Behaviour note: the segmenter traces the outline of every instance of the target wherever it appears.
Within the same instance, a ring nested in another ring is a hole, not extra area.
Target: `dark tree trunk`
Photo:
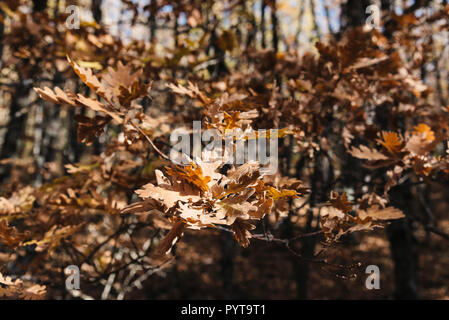
[[[265,10],[266,4],[265,0],[261,0],[261,19],[260,23],[261,37],[261,46],[262,48],[266,48],[266,42],[265,35],[266,37],[265,27],[266,29],[265,22]]]
[[[381,3],[381,9],[383,12],[386,11],[390,11],[391,7],[391,0],[382,0]]]
[[[418,299],[417,270],[417,256],[414,244],[415,240],[413,236],[411,225],[408,219],[400,219],[392,222],[387,228],[387,233],[389,238],[392,257],[394,264],[395,286],[395,299]],[[409,186],[401,187],[393,188],[391,192],[391,204],[409,214],[412,212],[413,196]]]
[[[151,41],[155,41],[156,39],[156,27],[157,29],[156,20],[157,8],[157,4],[155,0],[151,0],[150,7],[149,28],[150,26],[150,39]]]
[[[390,243],[391,257],[394,264],[395,284],[395,299],[412,299],[418,297],[417,280],[417,262],[418,260],[414,242],[415,242],[410,222],[406,219],[403,219],[392,222],[387,228],[387,235]],[[413,195],[411,191],[411,187],[407,185],[395,186],[390,190],[389,195],[391,201],[391,205],[403,211],[406,216],[413,217],[415,209],[413,205]],[[388,128],[388,123],[389,119],[385,116],[386,114],[385,109],[390,108],[392,105],[387,103],[383,106],[378,106],[376,113],[377,122],[383,124],[382,128]]]
[[[174,42],[175,48],[179,48],[180,47],[179,38],[179,27],[178,20],[179,16],[177,12],[175,10],[174,15],[175,15],[174,22],[173,30],[174,38]]]
[[[272,30],[272,45],[275,52],[278,52],[279,40],[279,36],[277,12],[276,5],[276,0],[272,0],[271,12]]]
[[[389,239],[392,258],[394,263],[395,285],[395,293],[394,295],[396,299],[418,299],[417,270],[418,258],[415,246],[415,240],[413,234],[412,227],[408,219],[393,221],[387,228],[387,235]],[[390,194],[391,204],[396,207],[402,210],[407,217],[414,213],[413,200],[413,195],[410,186],[405,185],[392,188]],[[381,4],[383,13],[388,13],[391,9],[391,0],[382,0]],[[387,21],[384,33],[386,38],[391,39],[392,35]],[[382,109],[377,112],[379,118],[379,122],[387,126],[388,119],[382,119]]]
[[[47,0],[33,0],[33,12],[40,12],[44,11],[47,7]]]
[[[365,12],[367,7],[371,4],[370,0],[347,0],[347,2],[342,5],[341,24],[342,31],[347,29],[361,26],[365,23],[366,19],[366,14]]]
[[[251,9],[251,5],[247,5],[247,2],[244,1],[243,4],[245,7],[245,9],[250,17],[249,24],[250,25],[247,36],[246,45],[247,48],[255,45],[255,39],[257,26],[256,25],[255,17],[253,13],[250,13]]]
[[[102,10],[101,6],[102,4],[102,0],[92,0],[92,8],[93,16],[95,20],[98,24],[101,24],[102,22]]]
[[[2,66],[2,59],[3,49],[4,31],[4,23],[3,25],[4,14],[2,10],[0,8],[0,69]]]
[[[299,260],[296,256],[294,265],[295,269],[295,276],[297,291],[297,299],[304,300],[308,298],[309,287],[308,283],[309,277],[309,263],[304,260]],[[300,252],[301,256],[305,258],[309,258],[313,257],[315,246],[315,239],[311,238],[305,238],[302,240],[302,244]],[[312,232],[313,212],[312,204],[313,206],[312,199],[310,203],[311,207],[307,213],[307,218],[306,225],[304,231],[306,233]]]
[[[23,138],[27,116],[27,113],[22,110],[22,106],[20,100],[28,95],[29,91],[29,86],[24,85],[21,78],[19,79],[19,83],[12,99],[9,112],[10,116],[5,135],[4,140],[0,154],[0,159],[10,158],[17,154],[21,150],[18,150],[19,144],[23,142]],[[47,0],[33,0],[33,12],[35,13],[44,11],[47,7]],[[2,181],[9,176],[10,166],[4,166],[0,175],[0,181]]]
[[[213,50],[215,58],[219,61],[214,65],[208,67],[209,72],[213,75],[214,78],[218,78],[224,74],[228,72],[228,69],[225,62],[225,51],[220,47],[218,43],[217,24],[215,17],[214,19],[214,25],[213,29],[211,33],[210,44],[208,49],[209,55],[212,49]]]
[[[23,112],[21,104],[19,102],[20,98],[24,96],[28,93],[28,88],[21,83],[20,82],[14,94],[13,99],[11,102],[9,113],[10,117],[4,139],[0,155],[0,159],[4,159],[11,158],[15,155],[18,150],[19,143],[23,141],[23,133],[25,129],[25,125],[27,117],[27,113]],[[11,166],[7,165],[2,167],[2,171],[0,174],[0,182],[4,182],[2,181],[9,176]]]
[[[329,190],[331,181],[333,181],[333,169],[328,157],[323,154],[318,154],[315,160],[309,202],[310,208],[307,213],[307,218],[303,233],[308,233],[316,231],[317,225],[313,226],[314,215],[313,214],[313,208],[319,203],[323,201]],[[309,292],[309,281],[310,263],[303,259],[293,256],[292,261],[295,277],[296,285],[297,299],[304,300],[308,298]],[[299,252],[301,256],[307,259],[313,258],[317,239],[313,237],[307,237],[301,239]],[[295,234],[290,218],[296,214],[290,211],[289,218],[284,225],[283,236],[288,239],[293,237]],[[296,175],[299,178],[304,162],[299,160],[296,169]],[[292,244],[293,249],[298,252],[297,243]]]
[[[223,290],[224,299],[233,299],[234,297],[233,291],[234,265],[234,259],[236,251],[236,243],[230,233],[223,231],[220,236],[221,238],[221,242],[222,256],[220,264],[221,266],[221,275]]]
[[[56,18],[59,14],[59,10],[60,0],[56,0],[55,6],[53,12],[53,13]]]

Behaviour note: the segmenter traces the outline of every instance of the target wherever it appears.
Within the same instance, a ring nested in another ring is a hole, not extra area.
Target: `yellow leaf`
[[[414,129],[413,134],[418,135],[423,135],[426,141],[430,141],[430,142],[435,140],[435,136],[434,133],[428,125],[421,123],[414,127]]]
[[[295,190],[291,190],[283,189],[280,191],[270,186],[266,195],[274,200],[278,200],[282,198],[297,198],[297,193]]]
[[[103,66],[98,62],[82,61],[78,61],[78,65],[82,67],[94,69],[98,70],[102,70],[103,68]]]
[[[402,149],[402,143],[400,140],[399,136],[394,132],[388,132],[382,131],[382,140],[378,140],[378,142],[386,148],[391,154],[395,154],[399,153]]]

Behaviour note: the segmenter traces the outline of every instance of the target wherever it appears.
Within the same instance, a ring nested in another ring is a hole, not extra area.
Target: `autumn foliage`
[[[399,227],[421,229],[447,240],[449,234],[439,227],[440,214],[434,217],[428,203],[429,193],[446,192],[449,174],[449,108],[436,97],[437,90],[423,81],[419,71],[434,58],[427,53],[432,44],[428,29],[448,32],[449,6],[440,5],[426,15],[384,13],[385,31],[367,30],[358,25],[316,42],[308,52],[258,47],[248,30],[243,35],[236,28],[219,27],[205,12],[209,2],[185,1],[174,6],[170,14],[161,10],[168,1],[157,1],[143,9],[168,23],[182,14],[187,16],[186,30],[175,29],[173,46],[158,43],[159,39],[123,41],[99,22],[83,22],[78,31],[65,28],[66,14],[46,11],[26,13],[21,10],[29,1],[1,1],[1,19],[8,28],[3,37],[2,72],[11,83],[0,83],[3,104],[18,105],[19,94],[28,99],[21,109],[39,115],[25,121],[11,112],[9,122],[20,121],[23,150],[12,144],[14,136],[4,136],[1,164],[0,235],[0,297],[23,299],[68,297],[115,299],[137,297],[147,278],[169,271],[186,252],[177,247],[189,233],[195,246],[208,248],[208,236],[223,239],[222,255],[226,258],[235,242],[249,252],[257,241],[290,255],[297,272],[316,265],[342,279],[356,278],[365,262],[354,258],[341,262],[332,248],[348,244],[349,239],[387,227],[392,240]],[[258,129],[278,129],[279,163],[277,174],[265,175],[261,164],[253,161],[231,166],[213,158],[206,150],[197,159],[189,154],[189,164],[182,165],[170,159],[170,133],[181,127],[192,134],[192,121],[201,121],[203,129],[216,129],[224,143],[227,132],[246,132],[233,142],[255,139]],[[65,288],[65,267],[76,264],[81,270],[82,290],[68,292]],[[252,18],[244,1],[234,1],[230,11],[251,25]],[[130,1],[122,1],[137,19],[137,6]],[[409,250],[392,241],[392,254]],[[268,5],[276,15],[276,1],[267,1]]]

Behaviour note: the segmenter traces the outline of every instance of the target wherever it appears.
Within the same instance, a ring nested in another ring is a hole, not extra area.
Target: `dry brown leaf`
[[[157,254],[162,255],[164,255],[169,254],[172,248],[176,243],[183,235],[186,225],[186,223],[182,221],[177,221],[173,226],[171,230],[165,236],[161,241],[157,249]]]
[[[363,217],[369,217],[375,220],[393,220],[398,219],[406,217],[405,216],[402,211],[393,207],[388,207],[382,208],[377,205],[372,206],[368,208],[369,209],[359,211],[359,215]]]
[[[250,229],[251,230],[255,229],[255,226],[250,223],[250,222],[237,218],[231,226],[231,228],[234,233],[234,235],[236,239],[241,246],[245,248],[249,246],[249,240],[251,237]]]
[[[329,200],[328,204],[337,209],[342,211],[343,213],[347,214],[352,211],[352,207],[353,203],[348,200],[346,192],[345,192],[340,195],[337,193],[333,192],[332,191],[330,200]]]
[[[353,157],[355,157],[359,159],[363,159],[371,161],[386,160],[390,159],[389,158],[380,152],[374,149],[371,149],[363,145],[360,145],[358,149],[357,147],[352,147],[350,153]]]

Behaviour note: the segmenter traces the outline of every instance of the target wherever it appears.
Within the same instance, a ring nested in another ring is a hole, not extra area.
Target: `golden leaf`
[[[298,196],[297,192],[295,190],[291,190],[283,189],[280,191],[275,188],[271,187],[270,186],[267,192],[267,196],[273,199],[274,200],[278,200],[284,198],[297,198]]]
[[[378,142],[386,148],[390,153],[394,155],[400,153],[402,149],[402,143],[397,133],[393,132],[388,132],[382,131],[382,140],[378,140]]]
[[[358,149],[357,147],[352,147],[350,151],[349,151],[352,156],[359,159],[363,159],[373,161],[383,160],[387,160],[389,158],[383,154],[375,149],[371,149],[363,145],[360,145]]]
[[[435,136],[433,131],[432,130],[428,125],[421,123],[416,126],[414,126],[414,129],[413,134],[418,135],[422,135],[425,139],[427,141],[431,142],[435,140]]]

